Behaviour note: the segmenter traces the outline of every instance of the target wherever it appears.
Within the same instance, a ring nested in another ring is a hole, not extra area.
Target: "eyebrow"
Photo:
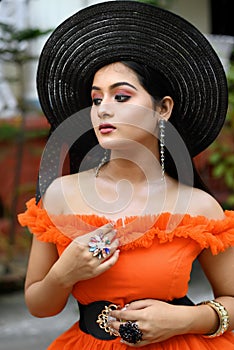
[[[119,82],[115,83],[110,86],[110,90],[111,90],[117,87],[125,85],[129,86],[137,91],[137,88],[131,84],[127,82]],[[96,86],[92,86],[92,90],[101,90],[100,88]]]

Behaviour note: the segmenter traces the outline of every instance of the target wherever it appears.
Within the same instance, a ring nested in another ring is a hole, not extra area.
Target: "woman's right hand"
[[[82,280],[86,280],[98,276],[110,268],[117,262],[119,254],[118,245],[118,240],[115,239],[116,233],[112,224],[107,224],[85,235],[78,237],[70,243],[68,247],[66,248],[52,268],[58,282],[65,288],[72,288],[74,284]],[[93,236],[102,234],[106,239],[108,238],[111,243],[107,246],[110,250],[110,254],[103,258],[99,259],[93,256],[93,253],[89,251],[89,243],[91,238]]]

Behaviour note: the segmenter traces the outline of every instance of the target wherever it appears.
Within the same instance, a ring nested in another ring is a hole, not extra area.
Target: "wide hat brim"
[[[39,61],[37,76],[37,86],[40,103],[43,111],[54,129],[67,118],[83,108],[91,106],[90,89],[94,73],[100,68],[112,62],[131,60],[147,65],[159,71],[169,81],[173,91],[177,114],[177,119],[172,121],[188,147],[191,156],[195,156],[209,146],[218,135],[226,117],[228,98],[226,76],[222,65],[216,53],[204,35],[191,24],[182,18],[170,12],[157,7],[134,1],[109,1],[88,7],[70,17],[55,29],[43,48]]]

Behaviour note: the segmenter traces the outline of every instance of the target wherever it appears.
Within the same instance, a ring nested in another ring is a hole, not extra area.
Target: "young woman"
[[[48,349],[126,349],[132,347],[145,347],[150,350],[168,349],[234,349],[234,338],[231,331],[234,327],[234,280],[233,276],[234,214],[223,210],[214,198],[206,192],[193,166],[192,157],[204,149],[215,139],[223,124],[227,106],[227,92],[225,75],[218,58],[202,34],[180,17],[155,7],[132,1],[115,1],[100,4],[84,9],[61,24],[50,37],[41,54],[38,72],[38,90],[42,107],[52,127],[52,134],[42,157],[37,197],[27,203],[28,210],[18,217],[22,225],[27,225],[34,235],[25,286],[25,297],[30,312],[37,317],[53,316],[63,309],[71,292],[78,302],[80,310],[80,320],[51,344]],[[214,299],[194,305],[186,296],[193,261],[198,258],[214,290]],[[65,176],[55,174],[64,158],[60,151],[65,143],[69,146],[71,173]],[[103,158],[98,159],[96,166],[90,165],[100,149],[105,150]]]

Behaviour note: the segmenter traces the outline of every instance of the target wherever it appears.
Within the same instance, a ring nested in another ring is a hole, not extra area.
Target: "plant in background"
[[[51,28],[43,31],[38,28],[28,28],[21,30],[18,29],[12,25],[0,22],[0,62],[7,63],[15,65],[17,71],[17,75],[15,79],[19,81],[21,94],[20,93],[19,102],[20,108],[24,110],[23,98],[24,90],[24,75],[23,68],[26,63],[33,60],[37,59],[38,57],[30,53],[28,43],[50,32]],[[9,81],[13,79],[8,77],[4,77]]]
[[[229,194],[223,206],[230,209],[234,207],[234,60],[231,59],[229,70],[227,74],[228,85],[229,91],[229,101],[227,117],[223,128],[220,135],[210,148],[211,154],[210,152],[209,161],[212,166],[212,174],[214,178],[222,180],[224,184],[228,190]]]
[[[1,39],[0,56],[2,60],[7,61],[12,61],[20,64],[24,63],[29,60],[37,58],[38,57],[28,54],[28,41],[31,41],[37,38],[50,32],[52,30],[50,29],[42,31],[38,28],[28,28],[21,30],[17,29],[12,25],[0,22],[0,27],[2,35],[1,34]]]
[[[25,95],[24,83],[25,79],[24,66],[27,62],[37,59],[39,57],[30,53],[29,47],[29,43],[38,38],[52,31],[52,29],[42,30],[38,28],[32,28],[18,29],[13,25],[0,22],[0,61],[13,65],[16,69],[16,79],[19,83],[20,89],[20,94],[18,98],[18,104],[20,117],[17,123],[17,126],[8,125],[6,128],[6,123],[2,123],[1,130],[2,139],[4,139],[4,133],[8,134],[8,138],[12,133],[12,140],[17,144],[16,161],[14,176],[14,186],[11,212],[13,225],[12,225],[10,237],[10,241],[14,242],[14,238],[16,209],[18,198],[18,191],[23,155],[23,147],[27,134],[25,128],[25,120],[27,107],[24,100]]]
[[[35,137],[34,133],[26,131],[25,126],[26,112],[28,108],[24,100],[24,96],[25,90],[24,86],[25,79],[24,68],[25,64],[33,60],[38,59],[38,56],[32,54],[29,49],[29,43],[38,38],[50,32],[51,28],[43,31],[38,28],[29,28],[18,30],[15,26],[0,22],[0,63],[7,64],[12,68],[4,71],[4,77],[8,82],[17,81],[19,85],[19,95],[17,99],[19,112],[19,116],[16,124],[12,125],[4,120],[0,125],[0,142],[11,142],[16,145],[15,160],[13,179],[13,190],[10,208],[5,209],[0,220],[0,243],[1,247],[0,254],[0,282],[6,283],[12,279],[15,282],[19,282],[18,278],[20,274],[20,281],[22,281],[22,273],[18,271],[18,265],[13,263],[13,258],[19,250],[24,248],[22,244],[23,240],[22,235],[17,235],[16,228],[16,224],[17,204],[21,189],[20,182],[23,154],[23,149],[25,142],[28,138]],[[5,74],[14,67],[16,72],[13,79],[6,74]],[[40,130],[37,136],[41,136],[42,131]]]

